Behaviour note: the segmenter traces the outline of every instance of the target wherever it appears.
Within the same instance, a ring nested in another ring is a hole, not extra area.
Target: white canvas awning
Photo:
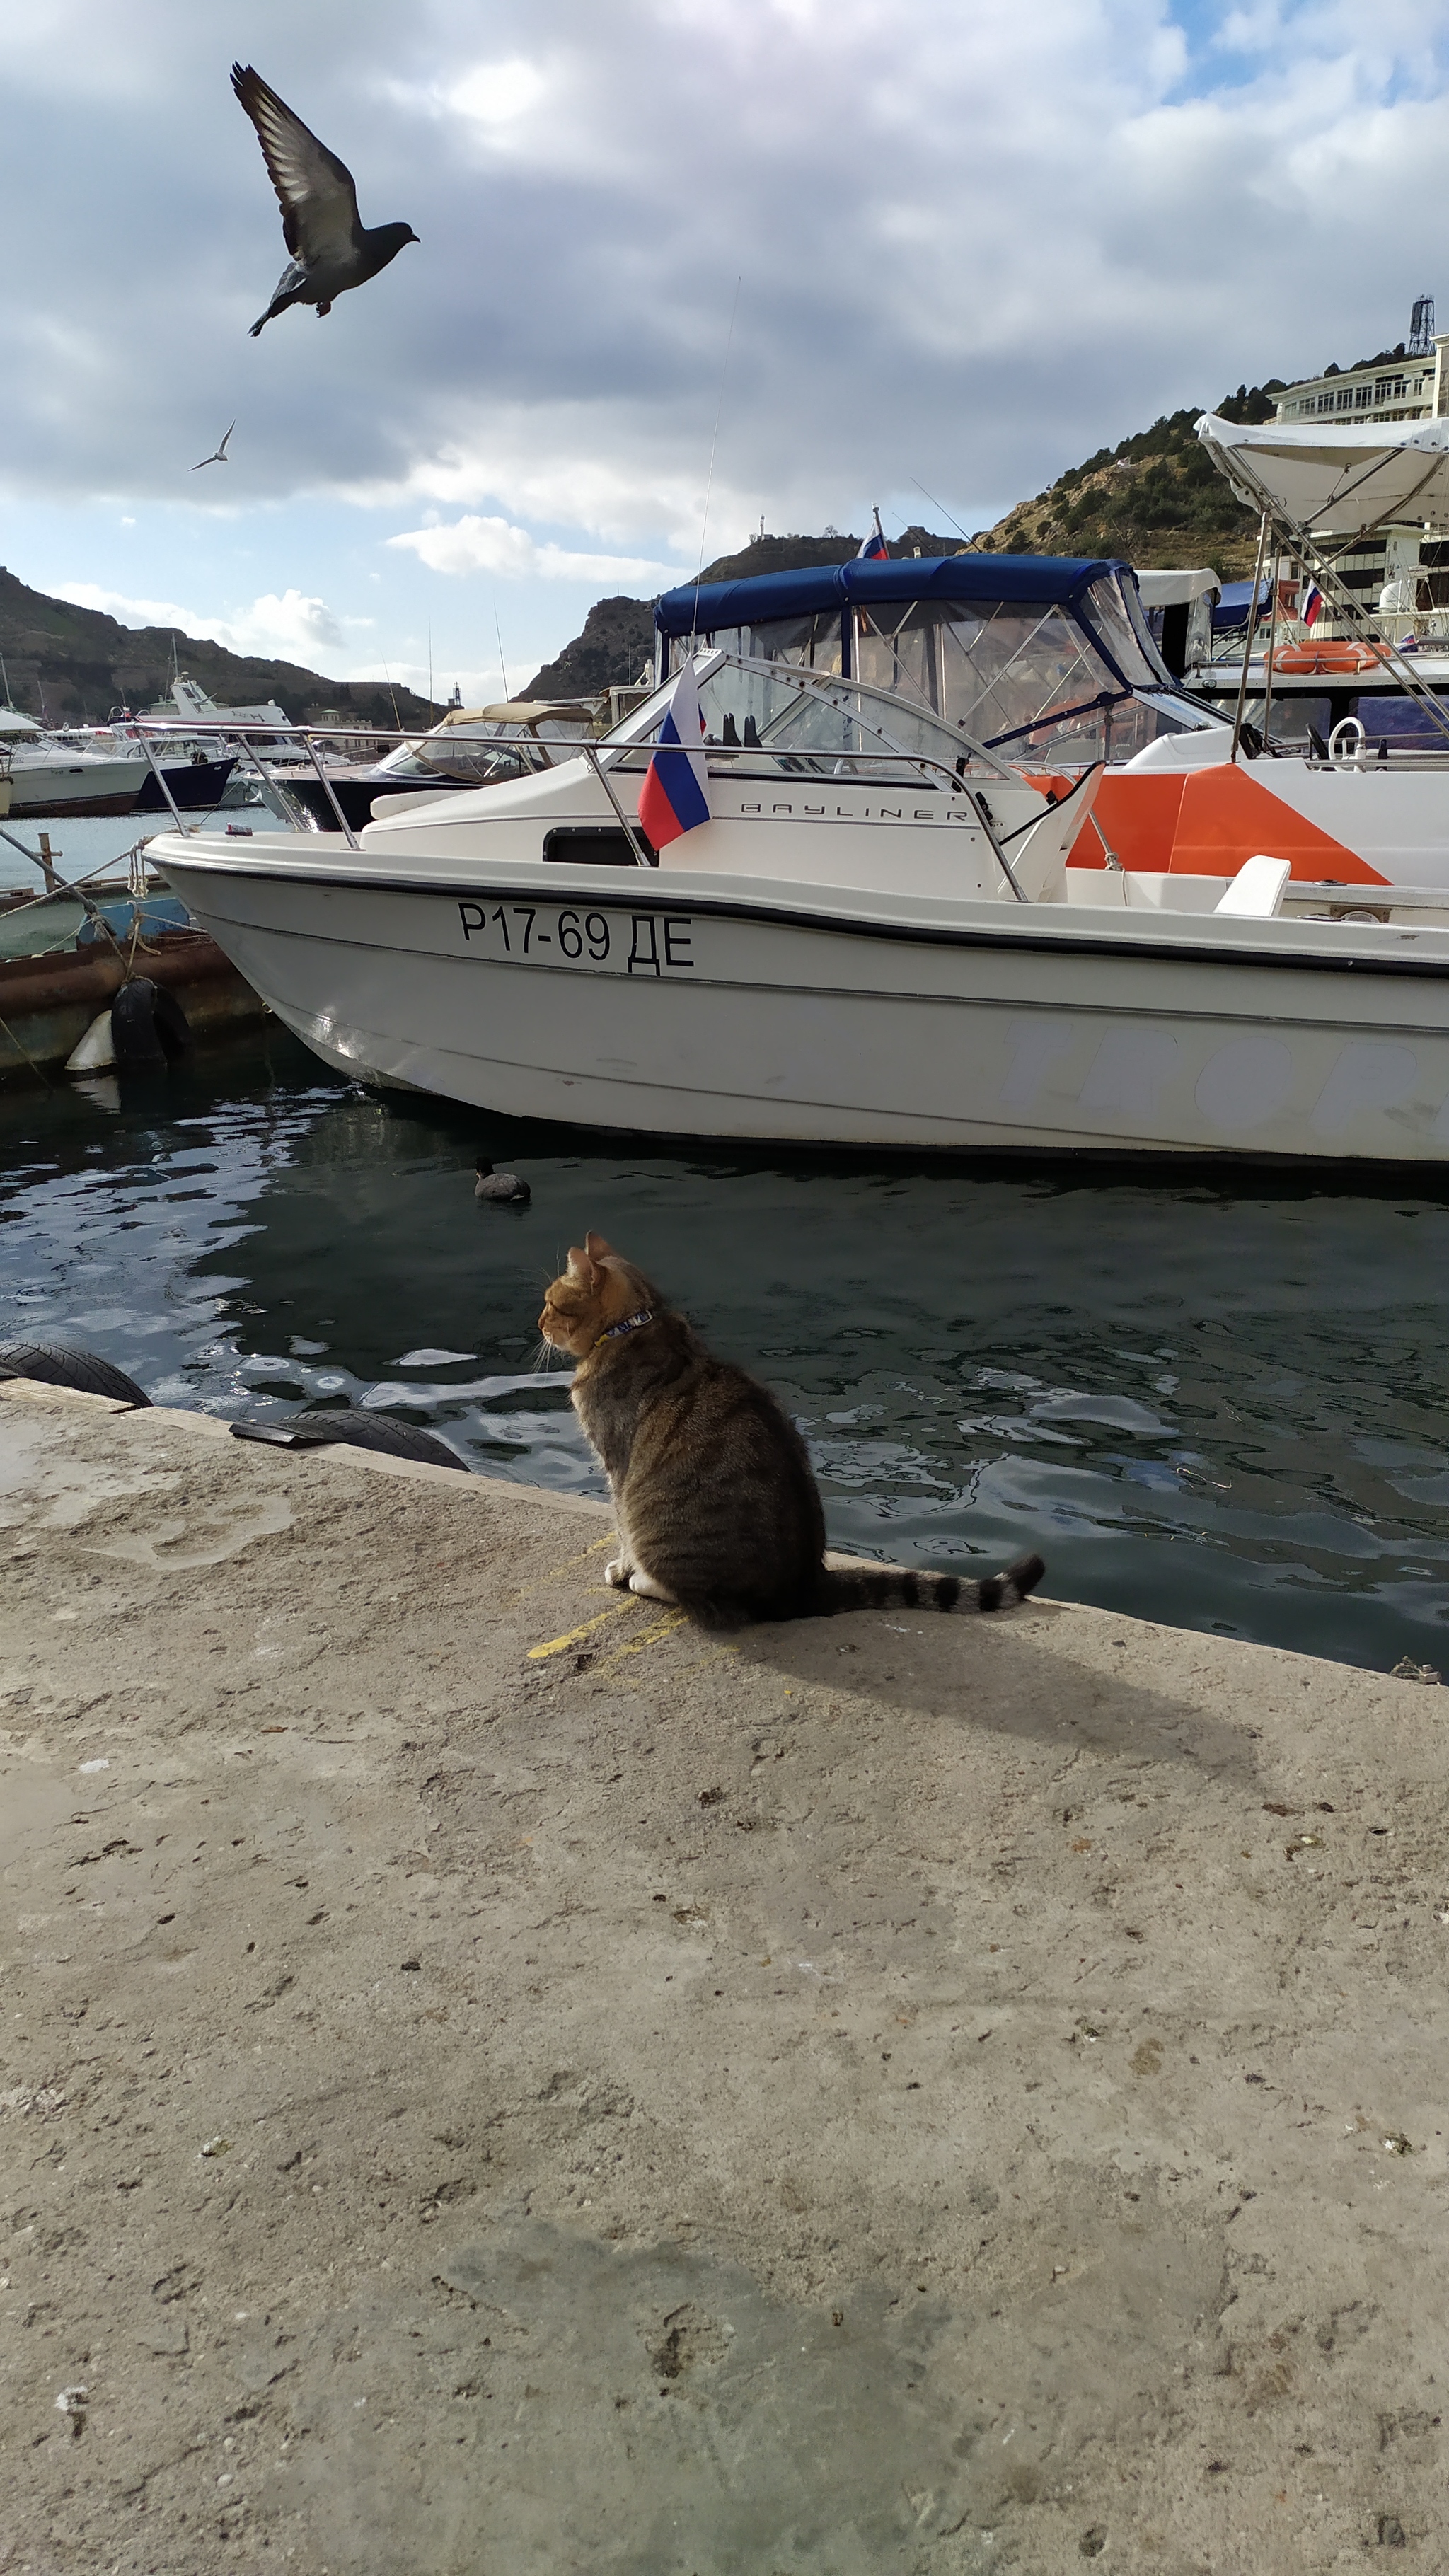
[[[1345,534],[1399,519],[1449,531],[1449,418],[1396,425],[1323,426],[1241,425],[1207,413],[1196,424],[1197,435],[1240,499],[1257,512],[1265,509],[1316,535]]]
[[[1210,568],[1189,569],[1137,570],[1136,577],[1143,606],[1150,609],[1188,605],[1208,595],[1215,600],[1220,596],[1222,587],[1219,576]]]

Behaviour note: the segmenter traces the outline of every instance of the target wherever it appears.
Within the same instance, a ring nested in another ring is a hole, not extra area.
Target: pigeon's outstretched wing
[[[334,265],[351,259],[361,248],[362,236],[354,181],[346,165],[304,125],[251,66],[232,65],[232,87],[256,130],[282,212],[284,237],[289,253],[307,268],[318,262]]]

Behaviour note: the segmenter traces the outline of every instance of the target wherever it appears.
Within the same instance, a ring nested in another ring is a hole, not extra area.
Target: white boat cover
[[[1137,570],[1136,575],[1140,596],[1144,607],[1151,609],[1188,605],[1205,596],[1220,597],[1222,588],[1220,577],[1209,567],[1187,570]]]
[[[1332,427],[1236,424],[1209,413],[1197,420],[1196,433],[1240,499],[1257,512],[1265,509],[1307,531],[1343,534],[1401,519],[1449,531],[1449,417],[1410,423]]]

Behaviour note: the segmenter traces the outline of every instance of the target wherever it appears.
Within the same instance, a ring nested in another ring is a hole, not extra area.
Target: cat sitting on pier
[[[605,1569],[610,1584],[682,1608],[705,1627],[716,1629],[886,1605],[989,1611],[1014,1605],[1034,1589],[1046,1569],[1035,1554],[980,1582],[927,1573],[828,1570],[822,1505],[803,1441],[768,1390],[738,1367],[715,1359],[641,1272],[592,1231],[548,1290],[538,1325],[546,1341],[577,1360],[571,1401],[607,1474],[618,1525],[619,1553]]]

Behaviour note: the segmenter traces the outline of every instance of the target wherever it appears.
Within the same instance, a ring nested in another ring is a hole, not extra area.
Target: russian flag
[[[660,728],[659,741],[640,790],[637,812],[641,828],[655,851],[710,819],[705,755],[697,747],[703,726],[698,704],[694,663],[691,658],[682,668]]]
[[[1325,603],[1321,591],[1316,583],[1309,578],[1304,587],[1300,607],[1300,618],[1303,625],[1311,629],[1323,612]]]
[[[873,529],[862,542],[858,550],[857,559],[870,560],[887,559],[889,549],[882,530],[879,509],[877,505],[873,511]]]

